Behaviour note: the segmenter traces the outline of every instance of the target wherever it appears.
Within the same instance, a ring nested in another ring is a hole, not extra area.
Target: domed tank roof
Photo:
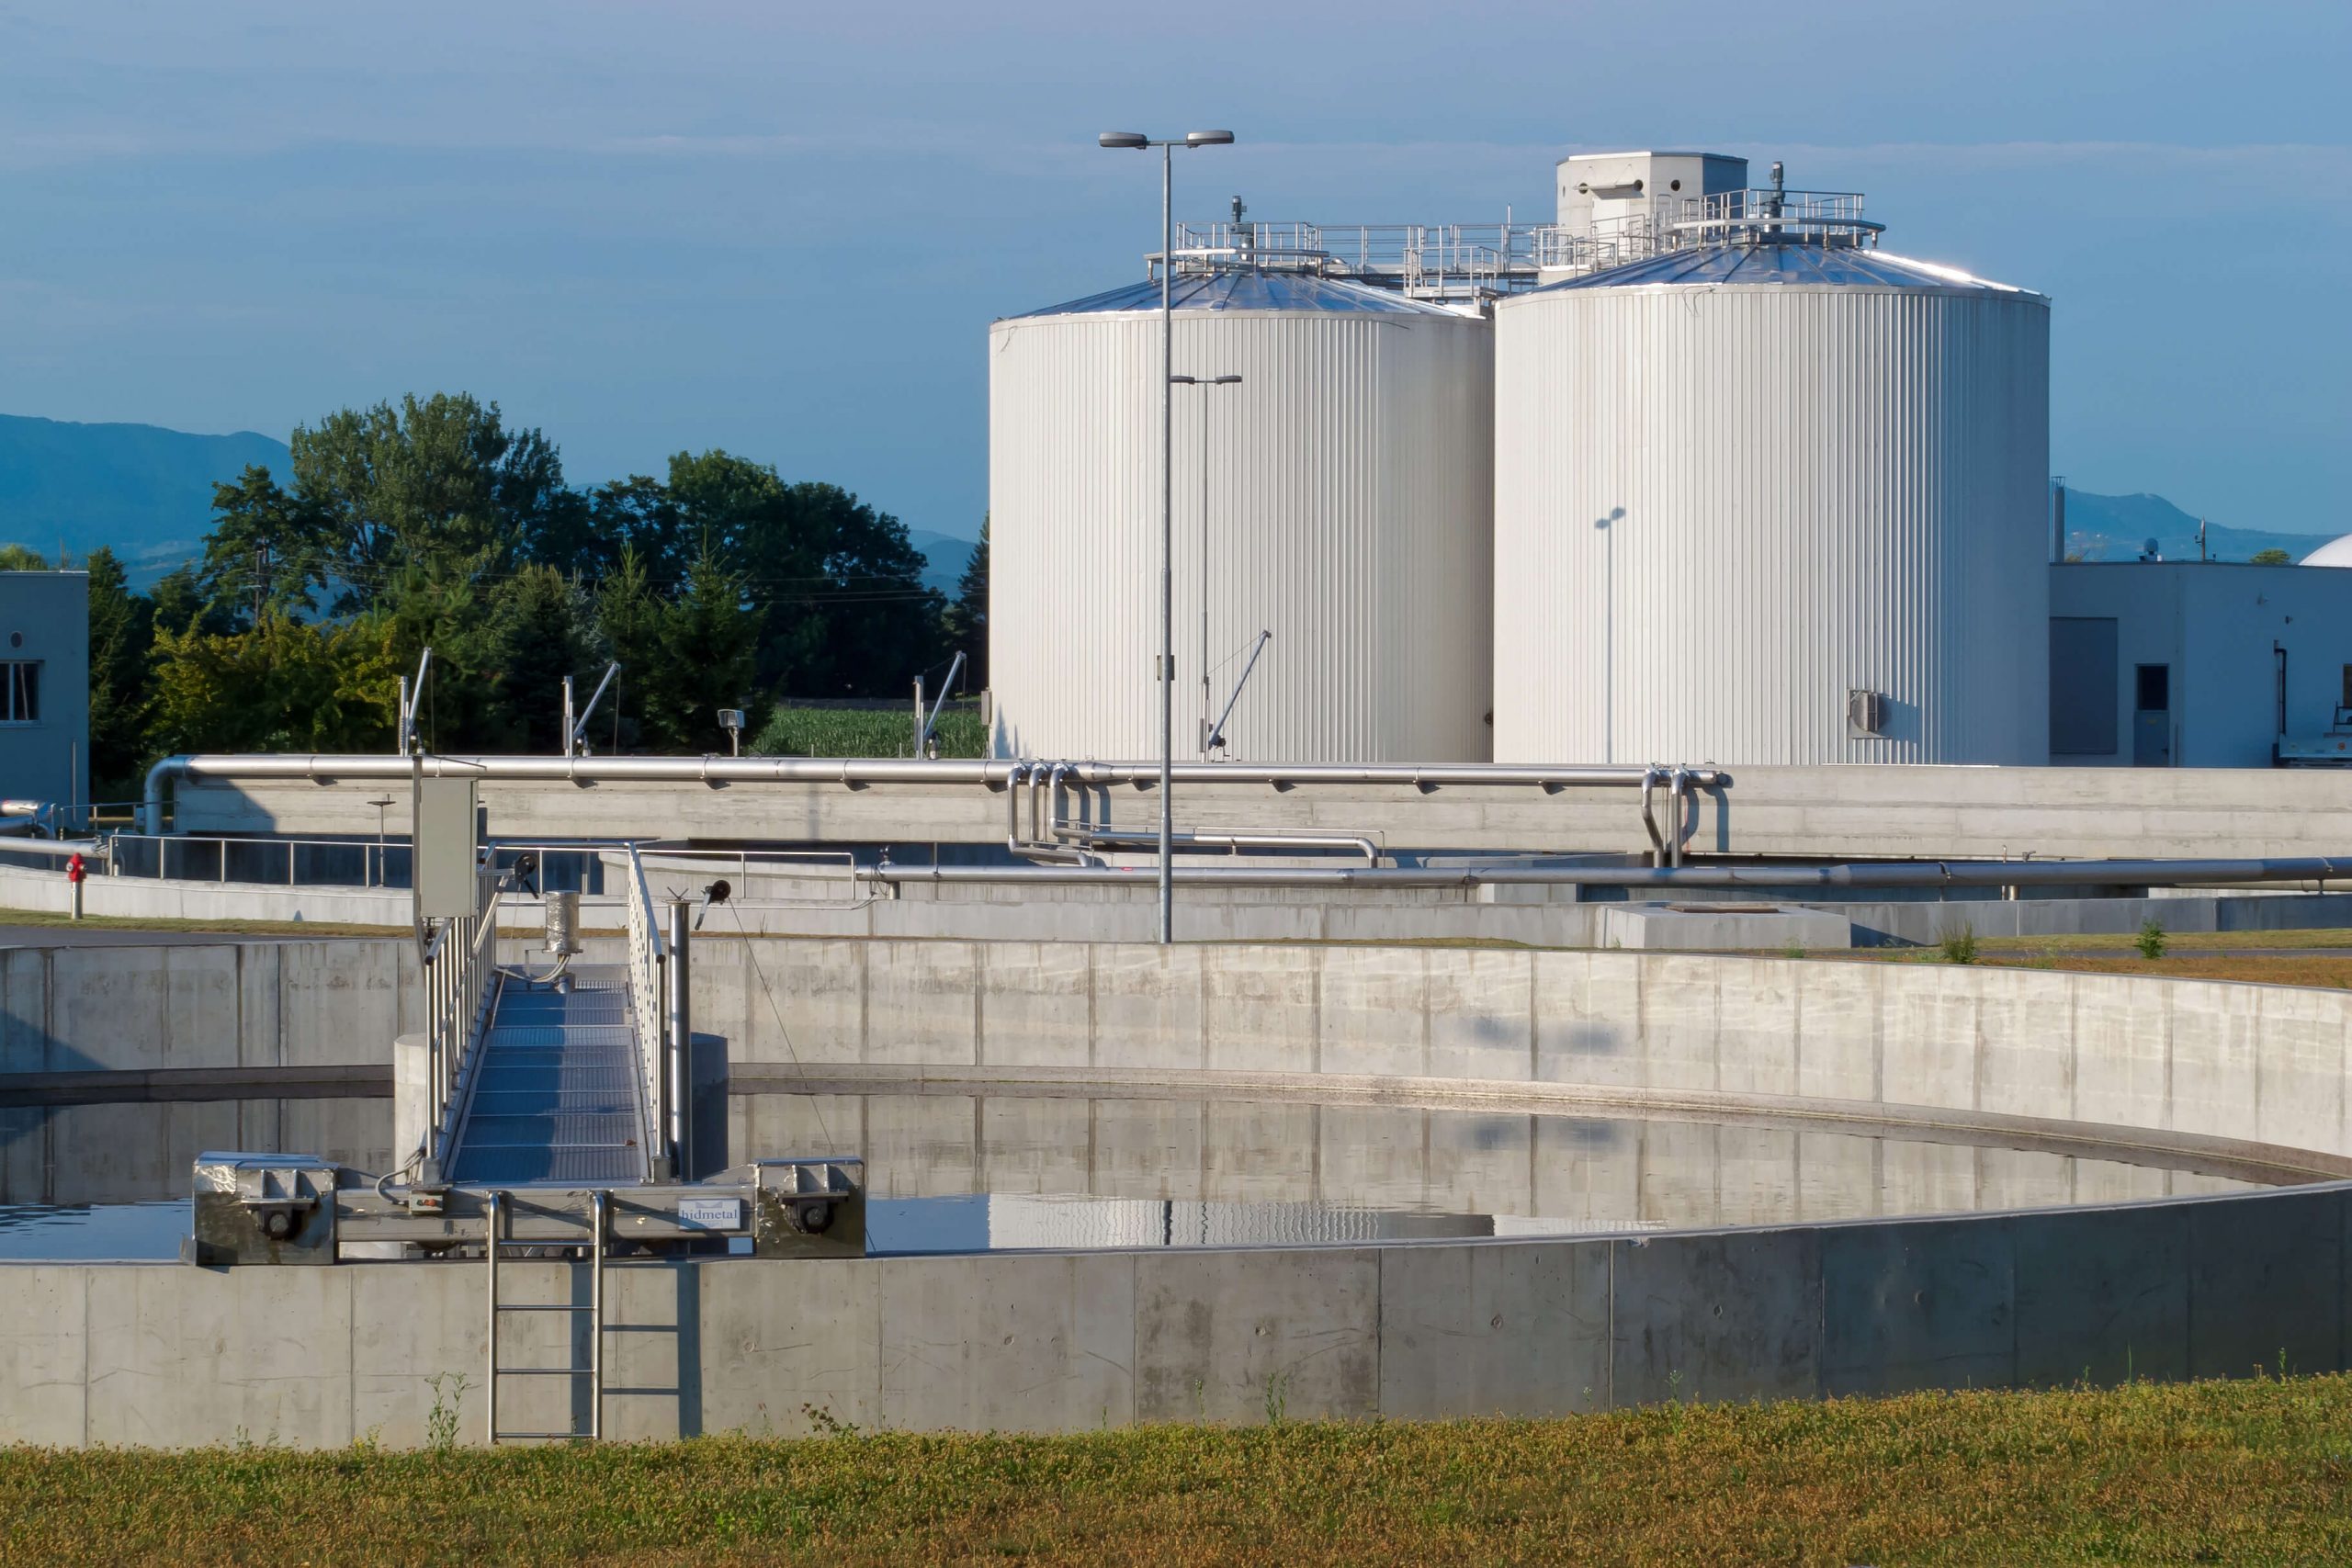
[[[1903,288],[2042,299],[2032,291],[1981,278],[1960,270],[1862,247],[1786,242],[1710,246],[1671,251],[1536,289],[1537,294],[1571,290],[1658,286],[1776,286]]]
[[[1396,314],[1459,318],[1460,312],[1383,289],[1306,273],[1234,270],[1179,275],[1172,284],[1172,309],[1177,311],[1292,311]],[[1001,319],[1016,320],[1052,316],[1158,311],[1162,306],[1159,282],[1146,280],[1060,304]]]
[[[2352,534],[2348,534],[2321,546],[2303,558],[2300,564],[2305,566],[2352,568]]]

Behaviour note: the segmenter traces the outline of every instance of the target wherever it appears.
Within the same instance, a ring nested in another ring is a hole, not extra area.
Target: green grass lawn
[[[246,1448],[186,1453],[0,1450],[0,1561],[21,1562],[902,1562],[1401,1563],[1437,1562],[2341,1562],[2352,1560],[2352,1376],[2020,1393],[1939,1394],[1838,1403],[1671,1407],[1560,1420],[1150,1427],[1066,1438],[845,1436],[792,1442],[727,1437],[673,1445],[406,1453],[353,1450],[313,1455]]]

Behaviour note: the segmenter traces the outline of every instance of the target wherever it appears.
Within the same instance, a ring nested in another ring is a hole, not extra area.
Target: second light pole
[[[1231,130],[1195,130],[1180,139],[1153,139],[1140,132],[1126,131],[1101,133],[1097,142],[1105,149],[1143,150],[1157,147],[1163,152],[1163,229],[1159,260],[1162,325],[1162,539],[1160,581],[1162,642],[1158,671],[1161,699],[1161,745],[1159,786],[1159,942],[1172,943],[1172,815],[1171,811],[1173,707],[1172,490],[1172,150],[1231,144],[1235,140]]]
[[[1200,749],[1203,761],[1207,761],[1214,703],[1211,693],[1209,608],[1210,527],[1210,421],[1208,390],[1213,387],[1238,385],[1243,378],[1230,374],[1214,377],[1170,376],[1171,384],[1201,387],[1201,568],[1200,583],[1201,604],[1200,682],[1202,687],[1202,705],[1200,720]]]

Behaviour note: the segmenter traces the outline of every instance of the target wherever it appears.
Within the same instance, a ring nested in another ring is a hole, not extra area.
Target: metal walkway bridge
[[[432,1101],[423,1160],[428,1178],[462,1186],[501,1189],[531,1185],[606,1189],[670,1181],[680,1174],[688,1037],[682,932],[664,942],[639,854],[627,846],[628,955],[624,963],[573,964],[567,958],[541,977],[497,964],[498,895],[513,874],[482,874],[479,915],[441,924],[426,943],[424,962]]]
[[[639,1042],[630,1014],[627,971],[620,965],[576,966],[546,989],[507,973],[496,977],[466,1098],[444,1167],[452,1183],[496,1187],[541,1182],[612,1187],[641,1183],[649,1176],[645,1108],[639,1089]]]

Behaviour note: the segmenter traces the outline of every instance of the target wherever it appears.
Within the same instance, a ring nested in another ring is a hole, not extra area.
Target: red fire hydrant
[[[69,856],[66,865],[66,874],[69,884],[69,919],[79,921],[84,916],[84,885],[87,874],[85,858],[77,852]]]

